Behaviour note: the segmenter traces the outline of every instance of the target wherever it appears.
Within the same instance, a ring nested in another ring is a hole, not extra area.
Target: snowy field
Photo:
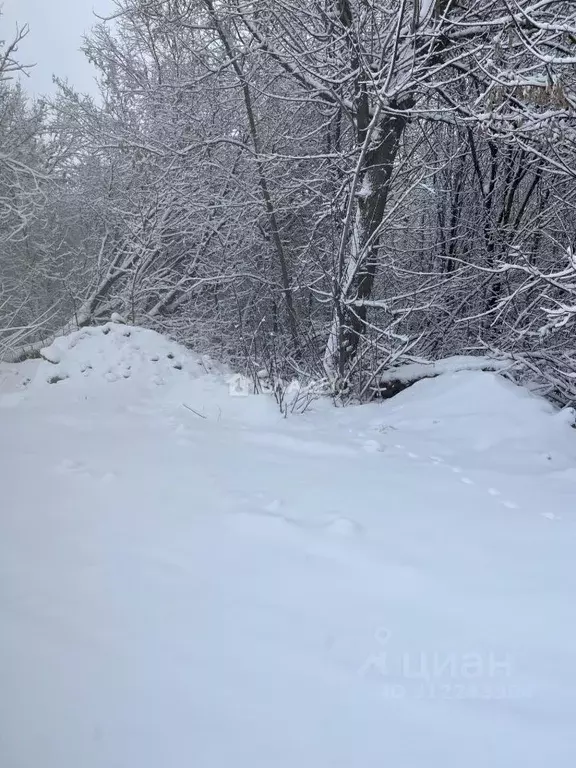
[[[245,396],[226,370],[150,332],[113,325],[61,339],[46,352],[47,361],[0,367],[0,768],[485,768],[572,768],[576,763],[576,431],[546,403],[492,373],[456,373],[424,381],[385,403],[342,409],[317,401],[303,414],[283,419],[270,396]]]

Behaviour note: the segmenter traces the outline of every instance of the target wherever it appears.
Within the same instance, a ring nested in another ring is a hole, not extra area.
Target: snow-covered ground
[[[271,397],[245,395],[226,370],[149,332],[111,324],[57,341],[46,353],[47,361],[0,367],[0,767],[5,768],[469,768],[572,768],[576,763],[576,431],[569,426],[570,417],[492,373],[460,372],[421,382],[386,403],[341,409],[317,400],[304,414],[283,419]]]

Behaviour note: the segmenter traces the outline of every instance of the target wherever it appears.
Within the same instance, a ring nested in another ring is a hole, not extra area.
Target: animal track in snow
[[[363,529],[361,525],[355,521],[344,517],[338,517],[329,522],[325,527],[328,532],[334,535],[345,537],[354,536],[361,533]]]
[[[428,455],[427,457],[433,465],[445,467],[455,474],[460,475],[459,479],[462,484],[470,486],[475,486],[477,482],[469,477],[462,475],[463,471],[461,467],[448,464],[445,463],[445,459],[436,455]],[[485,489],[488,495],[492,497],[501,505],[509,509],[519,509],[520,505],[511,500],[498,498],[503,494],[497,488],[490,487]],[[402,444],[396,443],[394,447],[404,452],[406,456],[412,459],[417,459],[421,458],[419,454],[409,450]],[[562,519],[553,513],[541,513],[543,517],[552,520]]]
[[[80,473],[86,471],[86,465],[82,462],[77,460],[69,459],[63,459],[56,468],[57,472],[66,474],[71,473]]]
[[[55,471],[59,474],[68,475],[68,474],[99,481],[106,485],[110,484],[117,479],[117,473],[110,471],[100,474],[91,470],[88,465],[81,461],[72,459],[64,459],[55,467]]]
[[[363,450],[367,453],[374,453],[383,451],[383,447],[378,441],[374,440],[364,440],[362,444]]]
[[[540,513],[542,517],[553,521],[562,519],[561,517],[551,512],[542,512],[544,513]]]
[[[250,506],[239,512],[235,512],[234,519],[244,527],[248,525],[256,530],[274,530],[274,526],[286,526],[304,531],[320,533],[339,538],[351,538],[362,534],[365,530],[363,525],[356,521],[341,514],[337,510],[326,512],[314,517],[301,517],[291,514],[284,500],[276,498],[271,498],[262,493],[258,493],[241,500]]]
[[[275,499],[264,505],[263,509],[267,512],[274,513],[279,511],[282,506],[282,501],[278,499]]]

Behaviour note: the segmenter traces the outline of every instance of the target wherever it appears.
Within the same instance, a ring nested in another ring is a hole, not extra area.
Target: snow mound
[[[433,455],[441,451],[441,446],[450,445],[460,464],[511,472],[526,472],[527,467],[537,474],[543,472],[562,471],[576,464],[576,446],[575,433],[571,426],[574,420],[572,409],[558,410],[546,400],[494,373],[462,371],[436,378],[421,380],[383,405],[384,419],[379,414],[377,429],[392,434],[402,433],[413,438],[421,451],[425,445]]]
[[[378,377],[379,385],[395,381],[408,383],[425,378],[433,378],[443,374],[455,373],[463,370],[472,371],[503,371],[510,367],[510,361],[478,356],[465,356],[460,355],[446,358],[435,362],[425,363],[411,363],[392,369]]]
[[[154,331],[112,322],[102,326],[86,328],[57,338],[40,352],[42,360],[38,368],[34,382],[36,386],[84,379],[99,380],[109,383],[121,382],[133,379],[159,385],[183,378],[196,378],[208,374],[226,374],[227,370],[206,356],[199,356]]]

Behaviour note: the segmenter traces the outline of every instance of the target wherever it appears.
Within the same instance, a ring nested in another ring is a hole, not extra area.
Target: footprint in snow
[[[278,512],[282,506],[282,502],[278,499],[274,499],[268,503],[263,506],[263,510],[267,512],[274,513]]]
[[[291,528],[291,521],[281,515],[270,514],[264,510],[256,510],[237,511],[230,518],[232,524],[244,533],[253,534],[281,534]]]
[[[332,536],[340,538],[349,538],[361,534],[364,530],[363,526],[355,521],[336,513],[323,521],[294,517],[284,511],[285,503],[280,499],[273,499],[258,507],[235,514],[245,523],[252,517],[257,521],[251,524],[258,528],[258,520],[262,521],[263,526],[272,529],[276,526],[280,528],[287,526],[293,528],[308,530],[322,530]],[[257,494],[256,497],[263,500],[265,494]],[[251,501],[247,497],[246,501]]]
[[[68,459],[63,459],[56,468],[56,472],[60,474],[69,474],[78,475],[84,478],[89,478],[100,481],[103,485],[108,485],[114,482],[117,478],[117,473],[110,471],[106,472],[101,475],[95,474],[88,467],[84,462],[78,460]]]
[[[383,451],[383,447],[375,440],[365,440],[362,445],[363,450],[367,453],[374,453]]]
[[[331,534],[340,537],[350,537],[358,535],[364,530],[361,525],[355,521],[344,517],[338,517],[326,524],[325,529]]]
[[[85,471],[86,465],[82,462],[77,460],[67,459],[63,459],[55,469],[60,473],[68,474],[69,473],[79,473]]]
[[[498,499],[498,502],[503,506],[509,509],[518,509],[519,505],[514,501],[503,499]],[[501,496],[501,492],[497,489],[492,487],[486,489],[488,494],[496,499],[496,498]],[[459,478],[462,483],[466,485],[476,485],[475,481],[468,477],[464,476]],[[460,475],[462,471],[461,467],[446,465],[453,473]],[[437,456],[429,456],[433,463],[440,465],[444,460]],[[542,513],[545,518],[552,519],[560,519],[552,513]]]
[[[500,490],[490,486],[487,490],[488,495],[492,496],[500,504],[508,509],[520,509],[519,504],[513,501],[507,499],[503,499],[497,498],[502,495]]]

